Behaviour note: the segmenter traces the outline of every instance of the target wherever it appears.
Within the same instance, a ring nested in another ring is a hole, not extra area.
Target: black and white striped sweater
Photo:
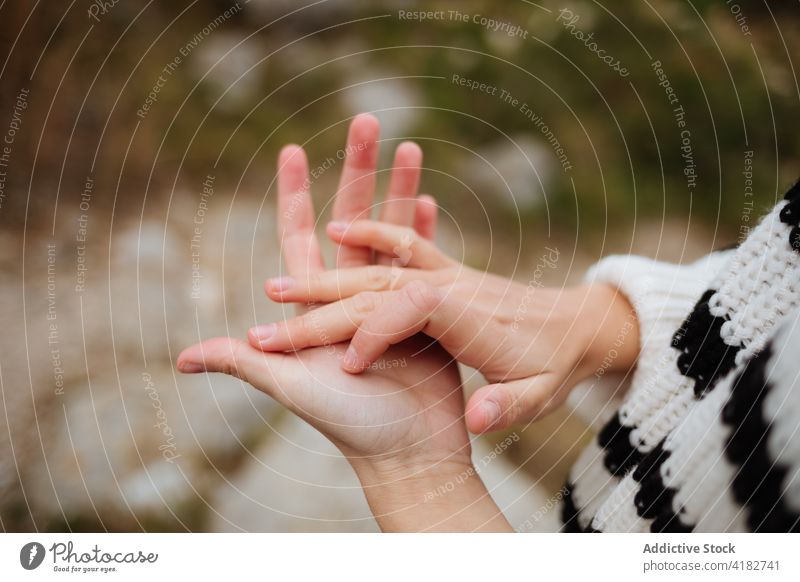
[[[562,515],[564,531],[643,532],[800,531],[800,183],[796,184],[735,250],[715,253],[689,266],[675,266],[635,257],[614,256],[604,259],[591,270],[588,278],[616,285],[630,300],[639,318],[642,343],[639,361],[619,410],[608,420],[571,471]]]

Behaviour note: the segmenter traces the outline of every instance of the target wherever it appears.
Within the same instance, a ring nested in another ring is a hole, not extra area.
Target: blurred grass
[[[196,49],[171,78],[145,121],[135,115],[162,68],[194,34],[230,5],[224,2],[159,2],[137,16],[139,9],[120,3],[80,43],[88,24],[82,11],[72,11],[61,21],[59,10],[39,11],[36,25],[27,26],[10,61],[3,90],[3,111],[8,111],[17,87],[33,85],[23,144],[16,146],[13,185],[24,190],[30,181],[36,196],[28,218],[46,217],[58,184],[78,183],[90,168],[95,149],[99,148],[95,171],[110,190],[121,176],[122,203],[142,204],[144,187],[150,186],[148,204],[158,204],[175,180],[193,190],[221,155],[214,171],[232,189],[241,180],[246,191],[263,194],[272,175],[274,154],[283,142],[308,140],[312,162],[341,147],[345,124],[317,132],[349,115],[347,87],[358,74],[408,76],[416,96],[417,118],[404,132],[422,141],[426,151],[425,189],[439,197],[462,226],[483,226],[469,192],[447,175],[461,177],[474,159],[448,141],[474,150],[503,140],[502,134],[541,137],[519,111],[495,97],[467,90],[448,81],[453,72],[507,89],[546,119],[576,167],[567,174],[556,167],[546,189],[548,216],[540,204],[518,211],[500,202],[508,193],[478,192],[496,224],[524,224],[526,229],[556,229],[591,240],[602,235],[610,216],[619,227],[643,216],[688,215],[733,236],[741,218],[743,151],[755,150],[756,208],[766,207],[795,175],[799,148],[791,122],[797,105],[797,88],[788,57],[798,51],[796,35],[778,35],[774,17],[785,31],[798,24],[798,14],[789,2],[744,7],[753,36],[745,38],[721,3],[663,0],[619,6],[594,2],[566,3],[581,17],[578,28],[593,31],[598,44],[630,68],[630,77],[620,78],[554,20],[561,3],[543,2],[551,14],[523,2],[495,3],[484,1],[430,6],[483,14],[526,27],[532,34],[528,41],[510,41],[470,22],[407,23],[396,19],[397,2],[339,2],[340,9],[319,14],[307,9],[265,28],[266,24],[299,3],[260,12],[249,6],[212,33],[232,36],[264,60],[246,75],[258,88],[243,99],[226,98],[211,108],[227,88],[217,86],[190,64],[200,50]],[[679,135],[670,107],[649,65],[654,58],[661,61],[686,111],[700,186],[690,194],[683,177]],[[6,222],[26,211],[23,195],[11,196],[0,219]],[[16,36],[24,10],[2,24],[5,41]],[[47,39],[56,30],[31,82],[26,80]],[[365,50],[369,52],[315,68],[324,61]],[[386,14],[391,16],[338,26],[342,22]],[[123,166],[123,160],[135,124],[140,123]],[[53,82],[67,72],[57,93]],[[97,202],[109,206],[114,200],[108,195]],[[58,180],[63,163],[67,180]]]

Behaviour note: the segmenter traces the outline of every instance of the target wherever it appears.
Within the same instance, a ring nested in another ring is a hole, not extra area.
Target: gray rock
[[[228,482],[221,484],[212,497],[212,503],[215,509],[210,525],[211,531],[304,532],[375,532],[377,528],[357,478],[349,464],[333,445],[311,426],[294,416],[288,414],[270,437],[264,440],[254,453],[254,457]]]
[[[302,532],[370,532],[378,529],[353,470],[333,445],[307,423],[288,414],[286,419],[275,428],[276,434],[264,440],[253,456],[230,481],[222,483],[211,498],[215,511],[210,524],[211,531]],[[490,457],[492,448],[479,439],[474,446],[474,459],[492,497],[515,528],[525,531],[555,531],[558,517],[554,502],[550,502],[529,476],[499,455],[484,463]]]
[[[518,208],[525,210],[539,206],[543,201],[556,169],[554,155],[547,144],[526,133],[507,139],[503,139],[478,150],[473,154],[469,154],[462,165],[469,179],[468,181],[480,195],[490,195],[501,204],[509,208]]]

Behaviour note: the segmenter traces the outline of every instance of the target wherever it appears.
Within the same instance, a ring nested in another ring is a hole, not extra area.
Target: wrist
[[[469,458],[441,461],[433,463],[417,462],[400,463],[383,461],[379,463],[351,462],[361,482],[369,505],[382,530],[398,532],[423,531],[509,531],[510,527],[501,512],[493,502]]]
[[[582,286],[584,296],[578,315],[584,334],[584,353],[578,368],[582,379],[614,372],[625,372],[631,369],[637,361],[640,347],[639,324],[635,309],[621,292],[611,285],[599,283]]]
[[[469,473],[474,471],[469,455],[460,458],[444,460],[413,460],[383,459],[378,461],[361,459],[349,459],[365,490],[372,488],[376,490],[382,488],[402,492],[412,496],[421,491],[425,491],[428,487],[451,477],[465,472]],[[411,501],[420,501],[415,498]]]

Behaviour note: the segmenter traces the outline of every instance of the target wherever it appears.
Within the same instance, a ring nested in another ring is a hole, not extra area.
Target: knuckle
[[[390,279],[390,270],[384,266],[378,265],[367,267],[365,275],[365,281],[368,288],[375,291],[383,290],[389,287]]]
[[[418,248],[421,237],[417,231],[410,227],[404,227],[402,237],[401,246],[406,246],[408,250],[412,252]]]
[[[375,310],[381,301],[381,297],[380,293],[372,291],[367,292],[360,292],[353,296],[353,307],[356,313],[363,315],[370,313]]]
[[[510,399],[508,407],[505,414],[506,424],[509,425],[513,424],[520,420],[526,412],[526,408],[521,398],[515,396]]]
[[[463,280],[458,279],[449,286],[449,292],[456,296],[469,296],[475,294],[476,290],[475,285]]]
[[[247,379],[242,375],[240,363],[242,360],[242,352],[243,346],[240,344],[232,344],[226,354],[222,361],[222,373],[245,380]]]
[[[402,238],[407,240],[412,243],[416,242],[419,238],[419,234],[414,228],[407,226],[403,226],[401,229],[401,234]]]
[[[438,289],[423,281],[416,280],[409,283],[404,287],[404,291],[408,299],[415,308],[423,312],[428,312],[435,308],[440,300],[440,295]]]
[[[319,274],[312,273],[307,276],[307,283],[309,290],[314,291],[319,290],[322,286],[322,280]]]
[[[293,337],[292,338],[293,343],[298,343],[308,340],[317,328],[317,324],[314,320],[314,312],[310,312],[293,320],[288,330]]]
[[[398,226],[395,232],[397,234],[392,234],[391,238],[396,239],[399,235],[399,247],[406,248],[413,246],[417,241],[419,237],[417,231],[410,227],[404,226]]]
[[[493,391],[493,399],[500,408],[500,415],[494,426],[494,429],[507,428],[519,422],[524,412],[523,408],[523,404],[520,398],[506,387],[501,387]]]
[[[373,343],[373,333],[366,327],[358,329],[351,340],[351,345],[357,354],[363,354],[367,352],[369,348]]]
[[[528,421],[537,417],[544,407],[544,398],[530,387],[528,387],[520,394],[514,396],[512,405],[514,412],[513,422],[522,421]]]
[[[526,413],[526,405],[524,395],[518,393],[508,386],[500,385],[493,392],[493,398],[500,408],[500,417],[496,428],[506,428],[519,422],[523,419]]]

